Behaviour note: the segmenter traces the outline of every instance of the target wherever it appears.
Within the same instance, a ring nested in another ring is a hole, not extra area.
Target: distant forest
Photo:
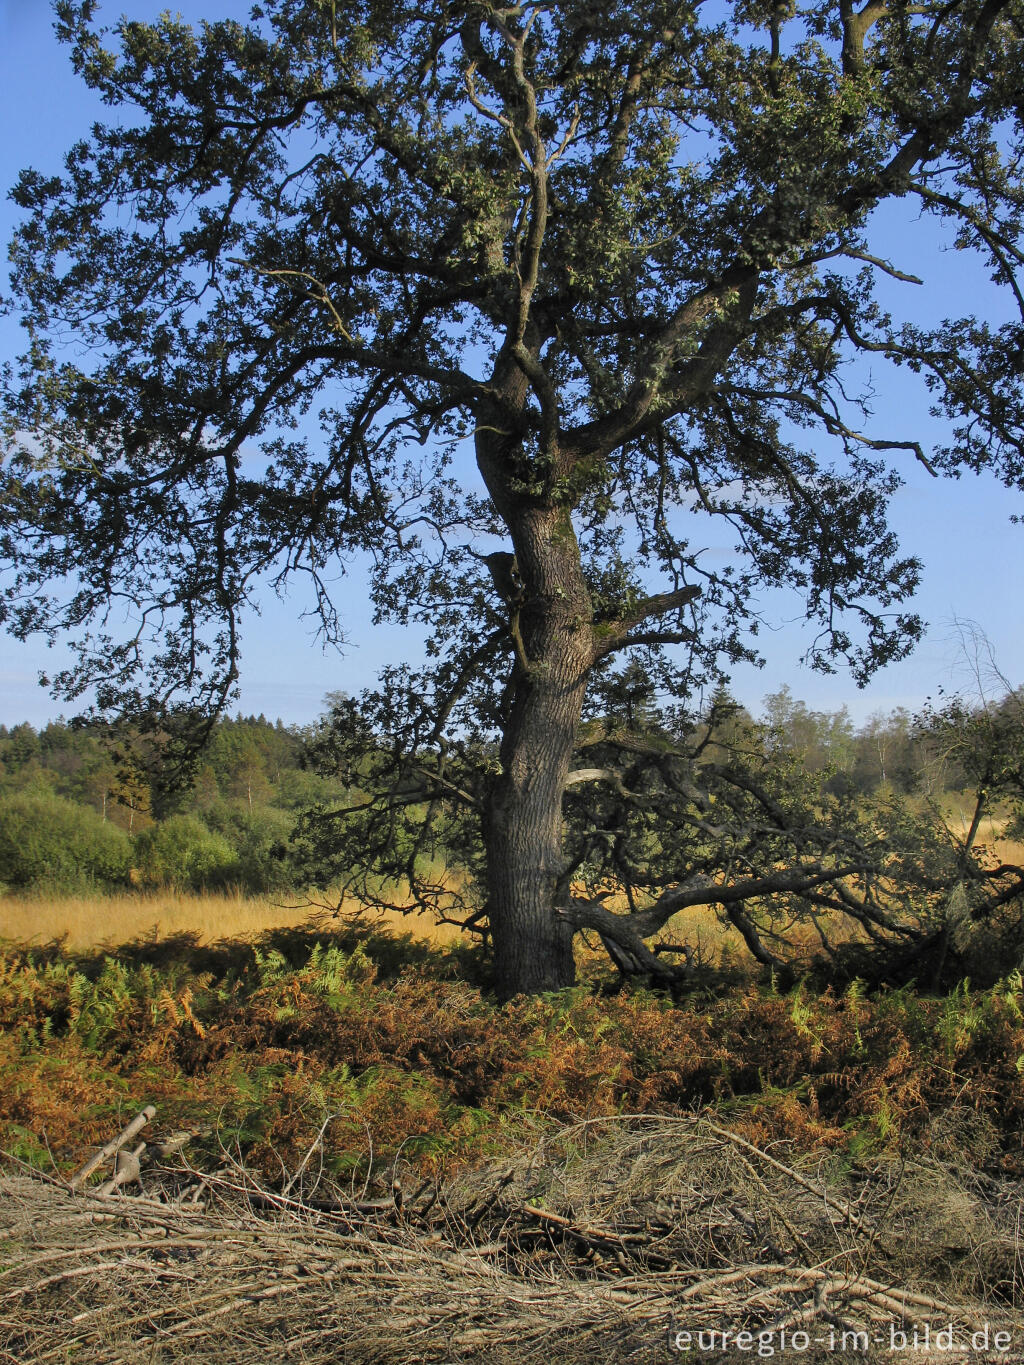
[[[308,732],[258,715],[219,721],[188,788],[169,801],[158,796],[151,742],[55,720],[38,731],[30,725],[0,726],[0,884],[9,889],[44,888],[71,891],[177,886],[194,890],[233,886],[259,893],[301,881],[291,837],[299,811],[344,794],[339,784],[303,766]]]
[[[234,887],[254,893],[316,884],[317,870],[295,829],[303,812],[348,801],[357,793],[315,761],[316,741],[327,722],[301,728],[241,714],[220,720],[187,788],[170,799],[160,796],[153,739],[114,734],[103,727],[55,721],[36,731],[30,724],[0,725],[0,890],[37,889],[72,892],[177,887],[194,890]],[[898,794],[938,800],[973,784],[959,760],[957,747],[945,743],[928,720],[899,709],[855,726],[846,710],[815,712],[784,689],[765,698],[763,715],[757,723],[737,704],[734,717],[770,751],[792,755],[833,794],[868,795],[887,787]]]

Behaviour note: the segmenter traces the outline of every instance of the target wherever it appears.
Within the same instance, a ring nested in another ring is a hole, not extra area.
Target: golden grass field
[[[148,894],[130,893],[106,897],[5,895],[0,900],[0,940],[40,944],[63,938],[70,949],[87,949],[109,944],[113,946],[140,938],[166,938],[182,932],[193,932],[207,943],[223,939],[255,936],[271,928],[297,926],[308,922],[317,909],[298,897],[247,897],[240,894],[193,894],[170,891]],[[461,933],[452,925],[437,925],[429,915],[387,912],[371,920],[439,945],[457,940]]]
[[[183,932],[195,933],[202,942],[255,937],[268,929],[306,925],[318,910],[297,898],[247,897],[240,894],[195,894],[167,891],[147,894],[131,893],[106,897],[6,895],[0,898],[0,939],[23,944],[43,944],[62,938],[71,950],[87,950],[109,945],[113,947],[139,939],[164,939]],[[690,943],[705,961],[716,960],[731,933],[711,907],[702,907],[676,916],[666,928],[665,938]],[[437,924],[432,916],[421,913],[404,915],[391,911],[367,913],[367,922],[441,946],[467,938],[452,924]],[[354,902],[342,910],[356,915],[358,908]]]
[[[977,842],[986,846],[997,860],[1010,864],[1024,865],[1024,842],[1002,837],[1009,822],[1008,817],[999,815],[982,819],[978,833]],[[956,836],[964,838],[969,830],[973,814],[973,808],[969,801],[958,801],[954,796],[944,805],[943,812],[947,825]]]
[[[979,832],[979,841],[991,846],[997,857],[1009,863],[1024,864],[1024,843],[1001,837],[1009,821],[1004,817],[995,817],[982,820]],[[948,823],[954,832],[963,836],[969,828],[972,813],[968,806],[963,808],[953,808],[947,816]]]

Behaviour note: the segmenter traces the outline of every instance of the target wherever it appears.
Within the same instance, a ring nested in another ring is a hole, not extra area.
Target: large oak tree
[[[238,679],[240,610],[260,583],[308,574],[328,639],[342,629],[334,597],[339,564],[367,565],[380,617],[427,623],[431,667],[393,670],[377,693],[338,709],[338,746],[359,741],[366,800],[333,826],[390,831],[416,886],[429,842],[477,829],[466,868],[483,888],[502,991],[538,990],[571,982],[573,933],[596,927],[621,963],[644,961],[644,942],[679,906],[719,900],[744,933],[745,904],[758,895],[845,895],[868,852],[728,764],[709,762],[697,730],[632,723],[631,678],[686,699],[754,648],[760,594],[775,584],[802,592],[820,667],[846,659],[858,678],[910,649],[920,624],[899,608],[918,576],[886,527],[885,508],[906,460],[943,472],[986,466],[1019,483],[1023,326],[955,318],[933,329],[880,307],[875,289],[912,277],[873,240],[883,202],[942,219],[1022,309],[1020,139],[1024,10],[1019,0],[816,0],[812,3],[475,3],[470,0],[265,0],[246,23],[121,22],[110,35],[96,27],[96,0],[60,0],[57,21],[78,70],[114,112],[70,151],[61,177],[26,170],[14,193],[26,216],[13,248],[15,294],[32,343],[8,382],[2,525],[10,629],[77,633],[79,664],[54,680],[65,698],[95,686],[99,708],[162,718],[186,743],[197,716],[223,706]],[[742,854],[715,876],[694,873],[661,839],[661,879],[614,868],[640,895],[623,914],[573,890],[640,810],[667,810],[715,843],[709,782],[732,794]],[[880,432],[857,399],[861,357],[923,373],[952,432],[944,449],[924,450],[915,431]],[[573,802],[589,827],[567,845]],[[725,535],[735,554],[707,553]]]

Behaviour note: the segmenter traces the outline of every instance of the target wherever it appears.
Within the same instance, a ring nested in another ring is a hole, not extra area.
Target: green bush
[[[210,808],[205,816],[206,825],[230,843],[236,854],[238,883],[248,891],[265,892],[288,887],[293,879],[289,856],[289,839],[295,823],[294,815],[267,805],[255,805],[250,809],[246,801],[219,801]]]
[[[38,886],[67,891],[118,886],[127,883],[133,850],[128,835],[91,808],[81,806],[49,792],[35,790],[0,796],[0,883],[21,889]]]
[[[228,840],[211,830],[194,816],[179,813],[140,833],[135,840],[136,862],[143,883],[151,886],[170,885],[193,890],[223,886],[238,880],[239,870],[237,855]]]

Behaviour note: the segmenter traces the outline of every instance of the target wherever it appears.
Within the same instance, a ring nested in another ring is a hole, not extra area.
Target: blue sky
[[[923,585],[914,606],[930,624],[928,636],[911,659],[880,671],[867,689],[858,690],[846,674],[823,677],[798,664],[810,638],[799,626],[800,604],[783,596],[764,600],[766,667],[735,671],[732,689],[756,712],[763,696],[785,685],[814,708],[834,711],[846,703],[856,720],[899,705],[914,710],[926,696],[955,683],[956,650],[948,623],[956,617],[976,620],[989,639],[1003,674],[1015,683],[1024,681],[1024,638],[1021,631],[1021,571],[1024,566],[1024,528],[1010,525],[1011,512],[1024,512],[1024,498],[1010,494],[992,479],[933,480],[908,456],[901,470],[907,482],[893,500],[892,521],[905,551],[924,560]],[[400,629],[374,627],[355,578],[341,595],[350,644],[343,657],[319,650],[312,622],[299,619],[305,603],[299,594],[281,603],[268,591],[261,616],[246,623],[240,708],[299,723],[314,719],[328,690],[354,691],[372,681],[380,665],[418,656],[418,636]],[[63,152],[105,111],[72,74],[66,52],[56,43],[48,0],[0,0],[0,182],[6,192],[24,165],[48,172],[59,171]],[[1004,310],[982,269],[944,248],[934,226],[909,217],[893,208],[879,225],[895,264],[925,277],[926,309],[935,320],[966,309],[993,317]],[[40,642],[24,644],[0,636],[0,722],[43,722],[63,709],[36,682],[40,670],[57,668],[60,660]],[[877,373],[876,427],[926,444],[936,428],[923,393],[908,375]],[[190,20],[246,14],[248,6],[235,0],[181,0],[171,7]],[[100,18],[111,23],[123,12],[148,20],[169,6],[147,0],[124,0],[101,7]],[[19,348],[20,331],[12,319],[0,319],[0,357],[12,357]],[[12,204],[0,199],[0,237],[7,243],[16,220]]]

